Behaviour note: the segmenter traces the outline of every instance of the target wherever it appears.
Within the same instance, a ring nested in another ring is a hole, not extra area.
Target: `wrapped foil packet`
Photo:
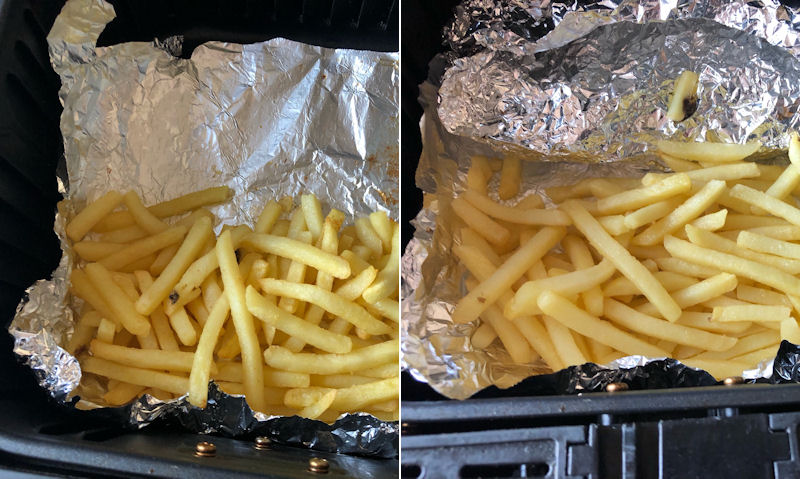
[[[757,137],[765,146],[762,160],[785,161],[785,156],[772,150],[786,147],[788,134],[800,124],[800,66],[796,12],[773,2],[673,2],[643,1],[558,3],[532,0],[499,1],[467,0],[457,7],[455,17],[443,34],[451,51],[432,60],[429,80],[420,86],[420,101],[425,110],[422,125],[423,149],[415,180],[425,194],[425,205],[415,220],[416,232],[405,253],[402,266],[402,362],[412,375],[447,397],[464,399],[489,386],[508,388],[529,376],[548,372],[542,363],[515,365],[501,346],[493,345],[485,351],[473,350],[469,340],[476,325],[451,323],[450,312],[464,293],[462,282],[466,271],[451,252],[454,241],[450,201],[464,190],[471,155],[495,156],[507,151],[524,157],[521,191],[529,194],[594,176],[637,176],[664,168],[652,153],[654,141],[667,137],[741,143]],[[698,109],[691,117],[677,124],[666,120],[667,103],[676,77],[687,68],[699,73]],[[633,357],[605,367],[611,371],[641,365],[660,358]],[[766,361],[744,375],[752,379],[771,375],[771,361]],[[582,369],[576,368],[572,382],[581,382]],[[497,190],[496,177],[488,190]]]
[[[8,330],[15,337],[15,352],[34,369],[42,385],[55,397],[66,402],[81,381],[80,364],[62,349],[74,329],[68,280],[74,256],[64,234],[64,224],[87,203],[111,189],[137,191],[147,205],[212,186],[227,185],[235,191],[233,201],[211,208],[222,224],[245,223],[252,225],[268,199],[311,192],[326,206],[339,209],[350,217],[381,209],[397,220],[399,64],[397,54],[323,48],[281,39],[246,45],[212,42],[196,47],[190,59],[177,58],[182,43],[179,36],[160,42],[132,42],[97,49],[97,38],[115,14],[112,6],[103,0],[68,0],[48,36],[51,60],[63,83],[59,95],[64,108],[60,123],[65,145],[65,177],[58,180],[66,199],[59,204],[54,227],[61,240],[64,257],[50,279],[39,281],[28,290]],[[212,384],[208,408],[198,411],[182,398],[166,402],[147,396],[123,408],[106,408],[131,427],[143,427],[154,421],[173,420],[193,431],[237,435],[256,430],[268,432],[276,441],[327,450],[393,458],[398,452],[398,426],[364,414],[344,414],[332,427],[318,421],[269,416],[250,410],[242,398],[223,394]],[[75,406],[88,409],[100,407],[83,398]],[[82,384],[87,392],[98,385]]]

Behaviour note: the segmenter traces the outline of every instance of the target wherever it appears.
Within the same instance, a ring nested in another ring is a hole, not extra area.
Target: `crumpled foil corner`
[[[399,54],[323,48],[279,38],[249,45],[211,42],[196,47],[190,59],[178,58],[183,42],[180,35],[159,41],[126,43],[100,48],[95,46],[100,33],[115,16],[113,6],[102,0],[68,0],[47,36],[51,63],[63,82],[58,95],[64,107],[60,122],[65,148],[65,176],[57,178],[64,197],[55,216],[55,230],[61,240],[63,256],[51,279],[41,280],[29,288],[8,330],[15,339],[15,353],[34,370],[41,383],[58,400],[72,400],[82,377],[78,361],[63,349],[73,330],[73,310],[81,301],[68,296],[69,275],[74,257],[63,226],[83,206],[111,189],[136,191],[148,205],[207,187],[227,185],[236,192],[233,201],[210,208],[222,224],[253,223],[268,199],[313,192],[323,204],[340,210],[351,217],[381,210],[398,219],[399,152],[398,148]],[[161,420],[176,421],[191,431],[237,435],[260,429],[280,443],[379,457],[396,457],[398,449],[398,427],[365,414],[345,414],[333,425],[287,417],[270,416],[250,410],[243,398],[220,392],[212,382],[208,409],[192,408],[183,397],[168,402],[146,396],[123,408],[105,408],[120,422],[136,428]],[[80,409],[104,407],[88,395],[74,404]]]
[[[417,230],[402,259],[402,365],[415,377],[449,398],[469,398],[488,386],[507,388],[530,376],[550,372],[540,361],[527,365],[514,364],[499,344],[482,351],[472,349],[469,339],[476,325],[453,324],[449,314],[464,293],[462,280],[467,272],[451,252],[456,237],[451,230],[451,200],[464,190],[471,155],[499,156],[506,151],[524,157],[521,190],[529,194],[594,176],[637,176],[664,168],[652,152],[654,141],[667,137],[741,143],[756,137],[765,145],[763,158],[775,160],[787,145],[788,133],[800,124],[800,19],[794,10],[772,0],[759,2],[703,0],[684,2],[669,0],[610,0],[582,2],[557,2],[546,0],[464,0],[455,10],[454,20],[444,29],[444,41],[450,50],[432,61],[428,80],[420,86],[423,148],[415,179],[425,196],[424,206],[415,219]],[[687,68],[700,74],[697,111],[678,125],[666,119],[667,104],[676,77]],[[623,369],[638,370],[656,358],[630,357],[602,367],[611,373]],[[770,376],[773,361],[765,361],[743,374],[750,379]],[[563,384],[585,384],[582,368],[568,368]],[[497,179],[488,186],[494,192]]]

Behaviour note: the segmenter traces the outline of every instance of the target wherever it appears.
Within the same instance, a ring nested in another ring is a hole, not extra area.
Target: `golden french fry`
[[[185,271],[196,258],[206,240],[211,234],[211,220],[204,217],[197,220],[189,231],[177,252],[161,274],[147,290],[143,292],[136,304],[136,311],[142,314],[149,314],[173,291],[174,287]]]
[[[167,229],[168,226],[144,207],[137,193],[131,190],[124,195],[123,199],[128,211],[133,218],[135,223],[150,234],[155,235]]]
[[[312,237],[312,242],[316,242],[322,233],[323,221],[323,217],[320,202],[314,195],[308,194],[301,195],[300,203],[306,225]]]
[[[254,410],[264,411],[265,401],[263,381],[263,363],[260,357],[260,350],[253,323],[253,319],[246,305],[244,285],[236,259],[230,231],[225,231],[219,236],[215,250],[217,255],[224,291],[230,305],[231,315],[239,340],[245,373],[244,384],[247,398]]]
[[[222,326],[230,313],[230,307],[227,296],[223,295],[215,303],[204,326],[194,354],[190,370],[188,396],[189,402],[198,407],[206,407],[209,377],[213,372],[213,354]]]
[[[465,199],[460,197],[455,199],[451,202],[451,206],[455,214],[460,218],[471,228],[480,234],[493,245],[502,245],[508,242],[511,235],[510,231],[492,219]]]
[[[344,259],[334,254],[323,251],[313,246],[288,238],[264,234],[256,234],[252,233],[245,236],[242,241],[243,245],[254,248],[260,251],[273,254],[296,261],[302,262],[307,265],[330,274],[336,278],[348,278],[351,272],[349,263]]]
[[[369,248],[373,257],[378,258],[380,257],[383,251],[383,246],[380,238],[374,229],[368,217],[356,219],[355,225],[357,237],[361,243]]]
[[[485,310],[482,316],[491,326],[498,336],[514,362],[520,364],[524,364],[531,361],[531,350],[521,333],[514,324],[504,317],[502,313],[497,307],[493,305]],[[477,280],[470,278],[467,283],[468,290],[474,289],[477,285]]]
[[[318,419],[325,411],[329,409],[334,401],[337,394],[337,390],[330,390],[324,394],[315,402],[299,410],[297,415],[311,419]]]
[[[362,296],[365,301],[371,304],[391,296],[398,290],[399,284],[399,268],[401,252],[400,248],[400,230],[399,225],[394,225],[392,240],[392,248],[386,264],[381,270],[373,283],[363,291]]]
[[[738,285],[738,281],[735,275],[727,273],[721,273],[671,293],[672,299],[682,308],[686,308],[719,297],[724,294],[735,289]],[[638,311],[645,314],[654,315],[658,314],[657,308],[650,303],[646,303],[637,308]]]
[[[539,297],[538,304],[540,309],[574,331],[628,354],[640,354],[653,357],[664,357],[669,356],[666,352],[655,346],[627,333],[600,319],[590,315],[554,292],[545,290]]]
[[[728,377],[741,375],[743,370],[750,368],[752,364],[746,363],[741,361],[723,360],[710,360],[690,358],[680,360],[688,366],[704,370],[711,374],[714,378],[719,379]]]
[[[132,367],[94,357],[84,357],[80,359],[81,370],[84,372],[95,374],[128,383],[149,387],[153,387],[176,394],[181,395],[185,393],[188,389],[188,378],[182,376],[164,373],[159,371]]]
[[[730,306],[713,307],[712,320],[721,322],[740,321],[767,322],[780,322],[790,318],[791,308],[786,306],[766,305],[734,305]]]
[[[96,262],[112,254],[117,252],[126,247],[124,244],[103,242],[87,241],[80,241],[73,244],[73,248],[80,257],[86,261],[91,262]]]
[[[771,254],[787,258],[800,259],[800,245],[784,241],[771,238],[770,237],[747,231],[741,231],[738,235],[736,243],[741,247],[754,251]]]
[[[735,335],[743,332],[750,328],[752,324],[748,321],[744,322],[738,322],[722,323],[712,320],[712,316],[711,312],[701,312],[685,311],[676,323],[712,332],[721,333],[728,335]]]
[[[714,143],[710,142],[691,142],[679,141],[661,140],[656,143],[659,151],[671,156],[686,160],[712,162],[717,163],[724,163],[738,161],[748,157],[757,151],[762,144],[758,141],[743,144]]]
[[[498,191],[499,198],[506,200],[512,198],[517,195],[519,191],[522,169],[522,160],[518,157],[508,157],[503,160]]]
[[[121,382],[112,387],[110,387],[107,393],[103,395],[103,399],[109,404],[113,406],[117,406],[126,404],[141,394],[146,388],[143,386]]]
[[[618,242],[607,233],[602,227],[586,210],[581,204],[574,201],[569,201],[561,206],[573,220],[574,225],[603,256],[611,261],[620,272],[638,286],[642,292],[658,309],[662,316],[669,320],[674,321],[681,315],[681,309],[655,277]]]
[[[287,349],[274,345],[264,351],[264,358],[267,364],[274,368],[287,371],[314,374],[339,374],[359,371],[359,374],[365,374],[365,370],[376,364],[382,364],[396,361],[398,356],[399,340],[395,339],[369,346],[344,354],[293,353]],[[393,370],[396,372],[396,362]]]
[[[119,319],[123,327],[133,334],[140,335],[147,335],[150,329],[150,324],[147,318],[136,312],[132,301],[118,285],[113,280],[110,272],[100,264],[96,263],[90,263],[85,266],[84,270],[89,279],[96,290],[113,313],[113,316]]]
[[[696,108],[698,76],[694,71],[684,70],[676,81],[673,94],[669,104],[666,116],[674,122],[680,122],[693,113]]]
[[[194,353],[180,351],[146,350],[135,348],[124,347],[93,340],[89,349],[93,356],[126,365],[139,368],[165,370],[176,372],[191,372]],[[209,366],[214,369],[213,363]]]
[[[720,351],[708,351],[694,356],[694,358],[701,359],[723,360],[728,359],[758,350],[779,343],[782,335],[771,329],[739,338],[735,345],[728,349]]]
[[[265,293],[290,297],[314,304],[337,316],[342,317],[354,325],[374,335],[386,334],[391,331],[387,326],[369,313],[362,307],[352,302],[346,300],[331,292],[314,285],[290,283],[282,280],[267,278],[260,280],[262,289]]]
[[[687,174],[683,173],[679,173],[665,178],[658,182],[651,185],[640,188],[622,192],[618,194],[597,200],[597,210],[599,214],[604,215],[618,214],[642,207],[668,199],[677,195],[689,192],[691,185],[691,181]]]
[[[497,337],[497,335],[490,323],[484,323],[477,327],[470,338],[473,348],[480,350],[486,349]]]
[[[393,224],[384,211],[377,211],[369,214],[369,219],[376,233],[380,238],[383,245],[383,251],[387,252],[391,251],[392,246]]]
[[[68,237],[74,241],[80,241],[92,228],[96,224],[104,217],[119,205],[122,200],[122,195],[118,192],[113,190],[108,192],[88,205],[67,224],[65,230]]]
[[[570,329],[555,319],[549,316],[544,316],[543,321],[551,340],[563,363],[569,365],[580,365],[589,361],[577,345]]]
[[[784,219],[790,223],[800,226],[800,210],[779,199],[757,190],[742,184],[737,184],[732,187],[729,192],[730,196],[745,202],[757,208],[763,209],[773,215]]]
[[[399,389],[399,377],[393,377],[337,390],[337,392],[331,407],[337,410],[357,410],[368,405],[398,397]]]
[[[630,230],[634,230],[642,226],[659,219],[667,215],[680,205],[685,200],[684,196],[676,196],[640,208],[626,214],[624,217],[625,226]]]
[[[721,229],[724,227],[727,216],[728,209],[722,209],[720,210],[700,217],[689,223],[693,226],[697,228],[709,231],[716,231]]]
[[[488,197],[472,190],[466,190],[461,197],[463,198],[478,210],[491,217],[511,223],[527,225],[569,225],[570,221],[569,217],[561,211],[554,209],[507,207],[495,202]]]
[[[156,252],[166,247],[177,243],[181,241],[186,233],[187,229],[182,226],[177,226],[165,230],[152,236],[137,241],[126,246],[122,249],[100,260],[99,263],[111,270],[117,270],[122,267],[139,259]]]

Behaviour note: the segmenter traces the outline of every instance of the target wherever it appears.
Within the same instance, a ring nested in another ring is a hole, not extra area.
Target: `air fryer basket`
[[[164,424],[137,432],[127,431],[110,424],[101,412],[83,413],[55,403],[36,383],[30,370],[15,359],[9,334],[0,334],[0,470],[46,474],[50,473],[111,477],[161,476],[165,477],[228,476],[308,477],[308,459],[323,456],[331,462],[330,475],[340,477],[390,477],[397,472],[397,461],[384,461],[319,453],[276,445],[268,451],[254,449],[252,437],[233,439],[193,435]],[[46,37],[64,2],[48,0],[0,0],[0,121],[0,316],[5,330],[25,289],[35,280],[48,277],[57,264],[61,253],[52,227],[56,203],[60,198],[56,185],[56,170],[64,156],[59,124],[61,108],[57,95],[60,83],[49,62]],[[183,56],[188,57],[196,46],[210,40],[250,43],[280,37],[327,47],[398,51],[398,2],[394,0],[314,0],[265,2],[257,0],[201,1],[110,0],[118,14],[99,38],[99,46],[184,35]],[[215,458],[194,456],[196,442],[211,441],[218,447]]]
[[[549,478],[789,478],[800,477],[800,384],[733,384],[712,387],[590,393],[579,395],[535,396],[509,395],[495,388],[463,401],[449,400],[405,371],[402,375],[402,478],[544,477]],[[430,3],[419,0],[405,0],[402,13],[402,83],[403,241],[405,246],[414,233],[410,222],[422,207],[422,194],[413,181],[422,146],[419,128],[421,113],[417,86],[428,77],[428,64],[436,53],[443,51],[442,30],[458,0]]]

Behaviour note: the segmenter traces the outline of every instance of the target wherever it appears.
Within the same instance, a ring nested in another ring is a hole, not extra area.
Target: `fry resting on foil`
[[[244,394],[252,409],[273,415],[295,415],[332,422],[345,412],[367,412],[383,420],[398,420],[398,299],[399,227],[384,212],[376,212],[347,225],[344,213],[332,208],[327,214],[313,194],[268,201],[254,227],[225,225],[218,237],[212,229],[215,218],[204,206],[227,201],[233,194],[229,188],[219,186],[146,207],[135,193],[110,191],[82,210],[65,227],[82,262],[71,274],[71,292],[83,300],[77,325],[66,349],[78,357],[85,377],[79,394],[93,394],[86,383],[92,375],[103,379],[102,401],[110,405],[122,405],[145,393],[164,400],[187,394],[191,405],[206,407],[209,380],[214,380],[225,393]]]

